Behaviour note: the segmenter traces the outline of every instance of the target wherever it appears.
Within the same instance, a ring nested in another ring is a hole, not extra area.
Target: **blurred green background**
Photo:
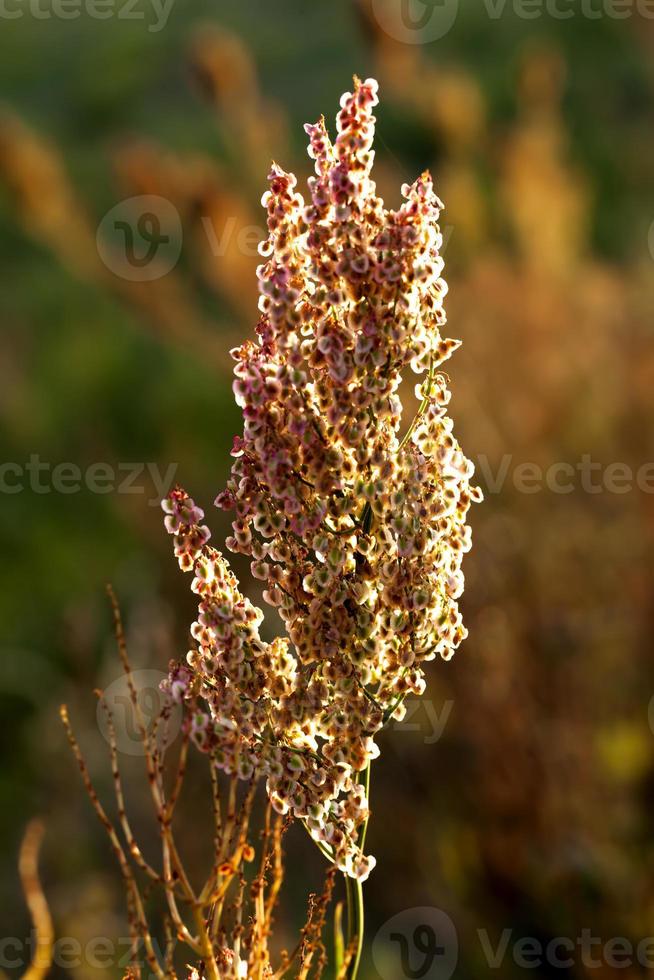
[[[85,799],[58,720],[58,705],[67,701],[101,792],[111,790],[92,690],[119,677],[104,586],[111,581],[123,606],[133,664],[164,671],[169,658],[184,654],[194,607],[163,530],[153,475],[172,473],[205,508],[218,543],[228,531],[224,516],[210,505],[227,478],[231,442],[241,423],[231,395],[229,349],[251,334],[256,320],[255,255],[250,243],[265,234],[259,202],[271,158],[305,178],[311,171],[301,124],[324,113],[330,125],[353,73],[380,80],[376,177],[389,206],[398,206],[400,185],[430,167],[443,200],[450,331],[465,342],[450,368],[457,435],[478,468],[487,501],[472,514],[475,548],[466,561],[465,619],[472,633],[453,663],[431,665],[426,707],[386,737],[373,779],[370,845],[380,862],[367,887],[369,921],[364,980],[380,976],[369,945],[391,915],[422,906],[441,908],[455,924],[459,942],[457,978],[488,975],[480,929],[495,947],[506,928],[513,937],[497,974],[511,979],[525,973],[510,951],[519,937],[626,937],[634,946],[654,933],[654,712],[654,478],[638,487],[634,474],[654,458],[654,22],[639,3],[620,19],[611,4],[567,4],[573,16],[562,20],[550,3],[528,18],[520,4],[459,3],[451,26],[435,39],[380,0],[332,3],[174,0],[165,24],[146,0],[63,19],[42,1],[6,0],[0,16],[0,289],[3,333],[0,356],[2,586],[0,590],[0,809],[2,937],[25,937],[29,930],[15,866],[23,827],[35,813],[47,818],[43,876],[59,936],[124,935],[121,888],[108,846]],[[108,210],[139,194],[163,196],[181,215],[183,241],[179,263],[158,280],[129,282],[103,263],[95,237]],[[307,897],[302,872],[319,883],[320,864],[298,831],[289,838],[292,883],[280,928],[293,942],[293,916]],[[595,493],[578,469],[568,493],[543,483],[524,493],[520,465],[582,464],[591,456]],[[63,494],[53,486],[52,469],[63,462],[78,466],[83,486]],[[568,968],[545,963],[529,971],[533,977],[588,975],[577,953]],[[117,474],[107,493],[90,492],[83,479],[96,463]],[[618,462],[634,473],[631,487],[612,493],[606,469]],[[147,803],[134,776],[135,823],[148,833]],[[52,975],[82,979],[106,973],[83,963]],[[131,490],[120,489],[128,465],[146,465]],[[648,973],[634,958],[623,977]],[[45,463],[38,485],[25,465]],[[258,594],[239,565],[244,590]],[[591,975],[614,974],[606,962]]]

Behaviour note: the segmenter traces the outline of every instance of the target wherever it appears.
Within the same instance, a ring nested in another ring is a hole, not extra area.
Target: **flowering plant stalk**
[[[392,718],[401,718],[406,694],[421,695],[425,689],[424,664],[439,655],[447,661],[467,634],[456,602],[463,590],[462,555],[470,548],[469,505],[482,496],[470,483],[474,468],[459,448],[446,413],[450,396],[441,367],[460,343],[443,337],[445,287],[438,220],[441,208],[428,172],[402,190],[405,201],[398,210],[386,210],[371,178],[377,83],[355,79],[354,92],[343,95],[333,144],[323,121],[305,126],[316,175],[309,180],[309,201],[298,192],[296,178],[273,163],[262,202],[268,214],[268,239],[260,246],[258,339],[233,350],[235,395],[244,417],[243,435],[234,438],[232,476],[215,503],[235,515],[226,548],[250,557],[252,575],[266,584],[262,597],[282,618],[287,634],[267,643],[258,633],[263,615],[242,593],[222,554],[210,546],[202,510],[178,487],[162,504],[181,568],[193,572],[192,590],[199,595],[199,616],[192,628],[193,648],[171,675],[170,688],[176,699],[192,699],[196,707],[192,737],[201,749],[212,754],[228,774],[265,779],[272,808],[301,821],[329,862],[345,874],[349,901],[349,976],[356,977],[363,933],[362,885],[376,862],[365,850],[370,766],[379,753],[375,738]],[[406,368],[416,373],[419,408],[403,436],[400,386]]]
[[[363,885],[376,861],[366,850],[371,762],[380,754],[375,739],[390,720],[403,717],[405,696],[424,693],[424,665],[438,656],[449,659],[466,635],[457,602],[463,590],[462,557],[470,547],[469,506],[482,496],[470,483],[474,468],[459,448],[446,412],[450,396],[441,366],[460,344],[443,336],[445,287],[438,220],[441,207],[427,172],[402,190],[404,201],[397,210],[386,210],[371,178],[377,83],[355,79],[354,92],[343,95],[333,144],[323,121],[305,127],[315,168],[306,202],[294,177],[273,163],[262,202],[268,214],[268,238],[260,247],[258,337],[231,352],[235,362],[233,390],[244,417],[243,434],[234,438],[231,478],[215,503],[234,515],[227,549],[249,557],[253,577],[264,583],[263,600],[280,615],[286,633],[269,642],[259,634],[263,615],[241,591],[225,557],[211,545],[203,510],[177,486],[161,504],[181,569],[191,573],[200,608],[191,629],[193,644],[184,661],[172,665],[164,690],[184,708],[184,737],[172,790],[165,790],[161,749],[141,724],[149,782],[160,823],[163,871],[146,864],[127,822],[115,746],[112,742],[114,781],[126,851],[98,800],[71,730],[69,736],[89,792],[108,831],[126,882],[135,949],[143,942],[147,961],[156,976],[173,976],[174,935],[197,957],[191,976],[216,980],[282,978],[296,964],[298,978],[321,976],[327,960],[321,936],[336,871],[345,876],[348,910],[347,939],[342,936],[337,905],[334,975],[340,980],[357,978],[363,939]],[[282,870],[281,832],[292,819],[302,823],[330,865],[323,895],[311,898],[308,919],[296,950],[273,969],[267,947]],[[186,875],[173,837],[172,818],[191,741],[208,757],[214,791],[215,861],[204,887],[194,889]],[[162,968],[151,940],[139,887],[127,859],[166,893],[170,939]],[[255,857],[247,835],[258,782],[264,781],[268,800],[260,870],[247,887],[244,865]],[[398,393],[407,368],[416,374],[417,409],[407,425]],[[129,670],[120,624],[117,620],[123,665]],[[227,781],[227,808],[221,809],[221,780]],[[252,896],[246,929],[246,895]]]

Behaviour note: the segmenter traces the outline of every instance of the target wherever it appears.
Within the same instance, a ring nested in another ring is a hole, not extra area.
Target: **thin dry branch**
[[[32,961],[23,976],[23,980],[40,980],[48,974],[52,965],[54,944],[54,928],[47,901],[42,888],[38,871],[38,858],[45,830],[43,823],[39,820],[33,820],[27,825],[19,855],[19,872],[23,890],[36,937],[36,946]]]

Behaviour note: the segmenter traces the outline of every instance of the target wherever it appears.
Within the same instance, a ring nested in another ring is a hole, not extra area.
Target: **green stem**
[[[354,949],[354,955],[348,971],[348,980],[356,980],[360,965],[363,947],[365,916],[362,881],[345,876],[348,917],[348,950]],[[366,840],[369,818],[368,814],[361,828],[358,841],[359,847],[363,850]],[[363,784],[366,792],[366,797],[369,803],[371,768],[370,760],[366,767]]]
[[[354,955],[348,970],[348,980],[356,980],[358,973],[362,954],[365,918],[364,913],[363,888],[361,881],[346,876],[346,892],[348,912],[348,950],[354,949]]]
[[[369,805],[371,772],[371,761],[369,760],[365,770],[364,781],[364,785],[367,801]],[[365,820],[362,827],[359,838],[359,845],[362,850],[364,850],[370,814],[369,812]]]

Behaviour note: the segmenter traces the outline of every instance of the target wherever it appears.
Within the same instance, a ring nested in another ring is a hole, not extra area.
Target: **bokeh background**
[[[380,862],[367,887],[369,926],[363,980],[404,975],[370,950],[374,936],[399,911],[409,938],[423,906],[443,910],[457,930],[459,978],[615,975],[597,944],[595,969],[576,952],[566,967],[547,960],[526,972],[511,951],[520,937],[626,939],[635,947],[654,932],[654,576],[654,468],[636,473],[654,458],[654,22],[642,4],[548,4],[534,17],[534,4],[349,2],[174,0],[165,19],[145,0],[63,18],[45,1],[7,0],[0,17],[0,303],[0,463],[4,464],[0,509],[3,554],[0,594],[0,900],[2,937],[27,937],[29,926],[15,867],[23,827],[35,813],[47,818],[42,872],[59,936],[124,936],[121,886],[108,846],[85,799],[58,720],[58,705],[67,701],[101,793],[111,792],[104,740],[97,724],[92,690],[119,677],[104,583],[112,582],[122,604],[134,666],[157,670],[184,652],[193,605],[161,524],[152,472],[177,478],[206,509],[217,541],[227,533],[226,517],[210,506],[228,473],[230,444],[241,423],[231,397],[229,349],[251,334],[256,320],[255,241],[264,234],[260,198],[271,158],[305,178],[311,171],[301,124],[325,114],[330,123],[354,72],[380,81],[376,177],[387,204],[398,206],[400,185],[430,167],[443,200],[450,331],[465,343],[452,363],[453,413],[462,447],[477,461],[486,501],[472,513],[475,547],[466,562],[465,616],[471,636],[452,663],[431,665],[427,705],[386,737],[373,779],[370,845]],[[109,210],[140,194],[169,200],[181,219],[180,260],[160,278],[126,280],[96,244]],[[288,836],[290,884],[279,928],[290,944],[309,887],[320,883],[320,858],[297,830]],[[54,489],[52,469],[60,463],[108,467],[116,476],[106,493]],[[189,863],[202,861],[200,790],[188,826]],[[152,834],[144,788],[135,773],[130,788],[138,828]],[[80,979],[121,974],[82,963],[52,975]],[[148,463],[158,469],[139,473],[131,492],[119,489],[126,465]],[[579,467],[562,494],[548,468],[557,463]],[[509,929],[506,952],[494,969],[484,954],[483,934],[494,948]],[[537,464],[551,479],[522,484],[524,463]],[[625,979],[649,974],[635,956],[620,972]],[[24,467],[35,457],[44,465],[37,486]],[[614,463],[632,468],[616,493]]]

